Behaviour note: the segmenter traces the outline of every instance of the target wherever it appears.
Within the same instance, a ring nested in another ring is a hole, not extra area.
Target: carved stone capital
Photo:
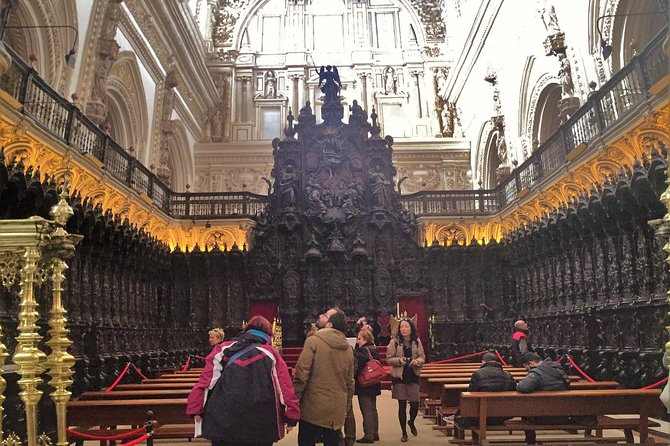
[[[565,40],[565,36],[563,32],[561,32],[548,36],[544,41],[545,53],[548,57],[559,53],[564,53],[566,48]]]

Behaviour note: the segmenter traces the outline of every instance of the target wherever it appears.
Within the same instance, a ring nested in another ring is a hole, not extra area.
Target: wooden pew
[[[152,378],[142,380],[141,383],[145,384],[174,383],[194,383],[198,382],[199,377],[187,377],[185,378],[158,378],[150,379]]]
[[[442,392],[440,400],[440,407],[437,411],[437,426],[434,428],[443,428],[449,430],[451,429],[446,426],[446,422],[442,419],[447,416],[454,415],[460,404],[460,399],[461,393],[467,391],[469,384],[445,384],[442,388]],[[578,390],[609,389],[616,389],[620,387],[619,383],[615,381],[601,381],[595,382],[581,381],[571,382],[571,390]]]
[[[476,432],[479,444],[488,446],[487,431],[527,430],[612,429],[621,429],[625,431],[627,441],[632,442],[632,430],[639,431],[640,443],[646,443],[648,439],[649,416],[657,415],[664,412],[664,408],[659,399],[661,389],[616,389],[614,390],[572,390],[524,394],[517,392],[465,392],[461,394],[460,408],[462,417],[479,417],[479,427],[460,427],[460,429]],[[542,425],[522,420],[511,420],[501,426],[487,426],[487,417],[534,417],[537,416],[598,416],[598,426],[566,425]],[[639,415],[639,417],[618,419],[605,416],[605,415]]]
[[[180,383],[152,383],[149,381],[145,383],[135,384],[121,384],[117,385],[115,389],[111,393],[116,391],[137,390],[152,390],[175,389],[192,389],[194,382]]]
[[[82,393],[76,401],[97,400],[115,400],[138,399],[154,399],[177,398],[187,398],[191,391],[191,388],[180,389],[176,389],[173,387],[162,389],[152,389],[146,390],[141,388],[137,390],[114,390],[110,392],[100,391],[91,391]]]
[[[190,438],[193,434],[193,420],[186,413],[186,398],[147,398],[145,399],[98,399],[69,401],[67,405],[67,425],[88,434],[102,436],[108,436],[129,431],[125,429],[105,429],[109,427],[142,425],[146,420],[148,410],[154,413],[153,419],[159,424],[154,431],[154,438]],[[83,445],[81,440],[70,434],[69,439]],[[100,426],[100,429],[90,429],[94,426]]]
[[[68,425],[86,427],[99,425],[103,420],[106,425],[136,425],[145,422],[147,411],[153,411],[155,419],[159,424],[192,424],[192,419],[186,413],[186,398],[162,398],[160,399],[142,399],[120,400],[77,400],[68,402],[67,411]]]

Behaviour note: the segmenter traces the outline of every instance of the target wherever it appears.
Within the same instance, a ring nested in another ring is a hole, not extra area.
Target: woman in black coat
[[[357,443],[373,443],[379,440],[379,427],[378,414],[376,406],[376,397],[381,394],[381,385],[380,383],[365,387],[361,387],[357,379],[355,380],[355,393],[358,397],[359,405],[363,420],[364,437],[357,440]],[[366,328],[362,328],[357,335],[357,342],[355,350],[355,357],[357,365],[356,377],[358,377],[365,366],[370,359],[381,359],[374,343],[374,337],[371,331]]]

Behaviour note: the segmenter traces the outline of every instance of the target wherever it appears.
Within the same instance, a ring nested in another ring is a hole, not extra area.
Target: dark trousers
[[[314,446],[319,438],[323,438],[323,442],[324,446],[338,446],[339,438],[339,430],[334,430],[312,424],[301,419],[299,423],[298,442],[298,446]]]
[[[345,418],[344,431],[344,435],[343,442],[344,446],[353,446],[356,441],[356,421],[354,416],[353,407],[353,401],[348,407],[347,414]]]
[[[359,405],[363,420],[364,439],[373,439],[379,437],[379,427],[378,414],[376,406],[376,395],[358,395]]]

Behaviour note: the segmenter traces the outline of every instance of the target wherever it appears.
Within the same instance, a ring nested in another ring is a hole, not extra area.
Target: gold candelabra
[[[37,437],[37,404],[43,392],[37,388],[42,382],[40,376],[45,367],[49,369],[50,383],[55,389],[51,396],[56,405],[58,446],[67,446],[66,419],[66,406],[71,394],[66,388],[72,384],[71,376],[74,359],[66,350],[72,344],[67,337],[65,313],[61,300],[64,272],[67,268],[64,260],[73,255],[75,246],[83,237],[69,234],[64,230],[64,225],[73,213],[66,200],[68,190],[64,187],[58,204],[52,208],[51,214],[55,221],[46,220],[40,217],[32,217],[28,219],[0,221],[0,282],[9,289],[18,277],[20,281],[20,305],[17,344],[12,360],[18,366],[20,395],[25,408],[26,429],[28,446],[38,446],[45,443],[44,435]],[[52,283],[53,299],[49,324],[51,338],[48,344],[53,351],[48,357],[37,347],[41,339],[36,322],[39,316],[37,302],[35,298],[35,288],[47,278],[49,271]],[[0,342],[0,366],[7,355],[5,346]],[[5,382],[0,377],[0,403],[4,398]],[[14,441],[14,436],[10,435],[6,441]]]
[[[277,316],[273,321],[272,328],[273,335],[272,340],[272,345],[275,350],[281,352],[283,348],[283,339],[281,321]]]

